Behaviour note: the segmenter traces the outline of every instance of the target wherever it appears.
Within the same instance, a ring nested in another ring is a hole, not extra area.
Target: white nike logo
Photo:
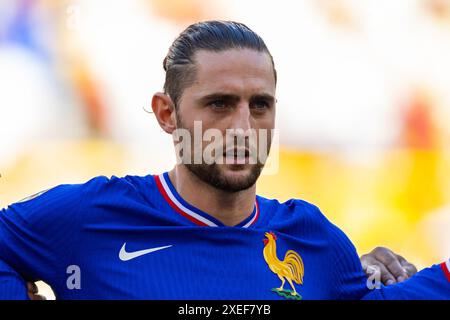
[[[125,248],[126,246],[126,241],[121,248],[119,254],[119,259],[123,261],[127,261],[138,257],[149,253],[168,248],[172,246],[172,245],[165,246],[147,249],[137,251],[133,252],[127,252]]]

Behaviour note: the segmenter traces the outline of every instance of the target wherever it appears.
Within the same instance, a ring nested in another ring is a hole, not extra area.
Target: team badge
[[[292,250],[288,250],[285,255],[283,260],[279,260],[277,256],[277,248],[276,244],[277,238],[273,232],[266,232],[264,242],[263,256],[271,271],[277,275],[281,281],[281,286],[270,290],[285,298],[296,300],[301,300],[302,296],[297,292],[294,283],[301,285],[303,284],[304,266],[302,259],[299,254]],[[284,289],[285,281],[289,283],[292,290]]]

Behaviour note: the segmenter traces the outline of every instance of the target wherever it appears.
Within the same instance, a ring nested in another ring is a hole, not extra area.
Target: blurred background
[[[327,216],[347,233],[361,254],[381,245],[393,249],[421,268],[448,259],[450,249],[450,0],[270,0],[0,0],[0,207],[61,183],[79,183],[98,175],[146,175],[171,169],[175,161],[171,138],[161,130],[149,110],[152,94],[162,89],[164,77],[162,62],[171,43],[184,28],[195,21],[213,19],[236,20],[246,24],[262,36],[274,57],[279,79],[277,90],[277,126],[280,132],[279,170],[262,176],[258,185],[258,194],[279,199],[300,198],[318,205]],[[40,286],[45,295],[53,297],[48,288]]]

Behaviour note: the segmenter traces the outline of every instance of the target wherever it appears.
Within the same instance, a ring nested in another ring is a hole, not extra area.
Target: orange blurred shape
[[[355,16],[352,11],[352,8],[343,1],[341,0],[319,0],[314,2],[319,8],[322,13],[332,25],[337,26],[344,27],[352,29],[356,29],[358,24]]]
[[[431,149],[437,147],[437,128],[434,122],[432,112],[432,102],[429,96],[422,90],[418,90],[413,95],[411,100],[406,106],[405,112],[403,115],[403,125],[401,139],[403,147],[415,149]]]
[[[107,121],[106,117],[107,113],[106,106],[101,96],[98,84],[95,80],[91,72],[84,62],[78,62],[73,69],[73,77],[74,85],[77,90],[77,92],[80,96],[85,107],[88,123],[91,133],[95,136],[105,136],[107,133]]]
[[[436,18],[442,20],[446,20],[450,22],[450,1],[448,0],[426,0],[425,5],[426,9]]]
[[[223,11],[218,6],[217,1],[189,0],[190,1],[182,0],[148,0],[157,15],[177,23],[188,24],[204,20],[208,20],[217,18],[216,15]]]

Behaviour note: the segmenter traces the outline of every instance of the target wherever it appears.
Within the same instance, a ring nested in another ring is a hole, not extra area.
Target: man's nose
[[[244,131],[251,129],[251,115],[249,105],[248,103],[242,103],[240,104],[239,104],[234,113],[232,118],[231,129],[240,129]]]

